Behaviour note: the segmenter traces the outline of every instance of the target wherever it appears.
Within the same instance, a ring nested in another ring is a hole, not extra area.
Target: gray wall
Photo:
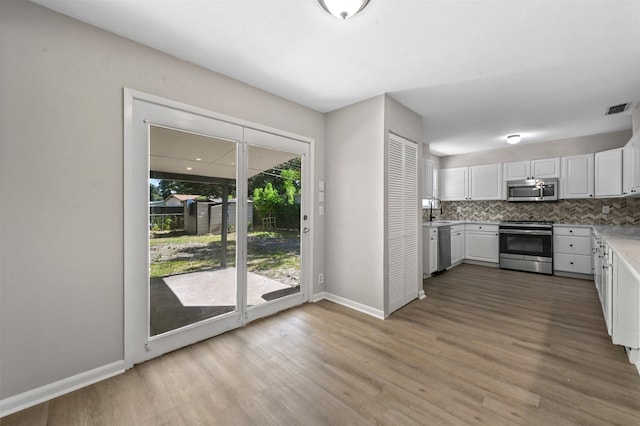
[[[5,398],[123,359],[123,86],[232,116],[314,138],[316,142],[315,160],[316,180],[324,180],[324,115],[267,93],[95,28],[28,2],[1,0],[0,5],[0,92],[1,188],[0,273],[1,289],[0,312],[0,398]],[[315,275],[324,269],[324,217],[317,217],[315,225]],[[40,221],[46,216],[48,226],[33,228],[29,224]]]
[[[465,154],[440,157],[440,168],[451,168],[505,162],[566,156],[598,152],[621,147],[631,138],[632,134],[629,130],[621,131],[538,143],[526,144],[514,146],[507,146],[503,148]]]
[[[326,292],[383,311],[383,286],[384,238],[383,231],[384,207],[383,203],[384,189],[385,96],[381,95],[328,113],[326,124],[326,229],[326,264],[332,267],[326,274]]]
[[[385,119],[386,133],[392,132],[404,138],[417,143],[422,143],[423,139],[423,121],[421,116],[394,99],[387,95],[385,98]]]
[[[326,127],[327,225],[326,244],[326,264],[331,266],[326,275],[326,290],[330,293],[384,312],[386,292],[386,250],[385,241],[386,229],[385,210],[386,184],[385,180],[387,139],[389,131],[421,144],[423,136],[421,116],[384,94],[328,113]]]

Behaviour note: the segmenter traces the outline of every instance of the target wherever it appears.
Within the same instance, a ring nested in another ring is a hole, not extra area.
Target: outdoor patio
[[[156,335],[229,312],[235,310],[236,298],[236,267],[202,271],[150,279],[150,288],[151,305],[150,313],[151,335]],[[298,292],[299,286],[288,285],[252,272],[247,273],[247,306],[255,306],[277,298]]]

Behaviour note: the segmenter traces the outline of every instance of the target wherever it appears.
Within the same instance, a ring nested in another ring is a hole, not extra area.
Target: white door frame
[[[149,344],[141,345],[142,341],[162,340],[163,335],[149,339],[147,330],[146,336],[141,335],[140,321],[148,322],[147,310],[140,312],[147,300],[147,289],[140,291],[140,281],[148,282],[148,160],[149,146],[148,135],[146,146],[135,142],[141,139],[141,119],[145,120],[145,128],[150,124],[163,124],[153,121],[154,116],[172,116],[180,125],[175,129],[211,135],[211,121],[215,120],[215,136],[238,141],[238,159],[242,156],[240,147],[246,146],[245,135],[255,131],[309,145],[306,163],[308,191],[302,193],[306,198],[309,233],[301,241],[303,271],[302,282],[308,283],[308,288],[301,287],[300,294],[288,296],[268,304],[262,309],[247,311],[243,279],[239,277],[238,310],[179,330],[175,333],[166,333],[180,347],[185,346],[221,333],[232,328],[239,327],[256,318],[276,312],[283,307],[290,305],[293,299],[300,298],[299,303],[305,303],[313,292],[313,235],[314,209],[311,205],[314,187],[312,154],[314,149],[314,140],[309,138],[188,105],[130,89],[124,88],[124,295],[124,353],[125,369],[131,368],[135,363],[161,355],[164,351]],[[246,253],[239,253],[237,261],[246,263]],[[246,177],[244,169],[239,163],[239,179]],[[246,214],[246,209],[237,209],[242,214]]]

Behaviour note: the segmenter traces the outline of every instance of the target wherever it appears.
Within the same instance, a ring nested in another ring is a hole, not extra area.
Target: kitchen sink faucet
[[[432,197],[429,204],[430,204],[429,215],[429,222],[432,222],[435,217],[433,215],[433,208],[436,201],[438,202],[440,213],[441,216],[443,212],[441,204],[441,200],[435,197]]]

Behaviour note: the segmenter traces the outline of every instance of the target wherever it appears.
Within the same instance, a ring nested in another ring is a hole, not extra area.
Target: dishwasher
[[[451,226],[438,226],[438,260],[437,273],[445,270],[451,266]]]

